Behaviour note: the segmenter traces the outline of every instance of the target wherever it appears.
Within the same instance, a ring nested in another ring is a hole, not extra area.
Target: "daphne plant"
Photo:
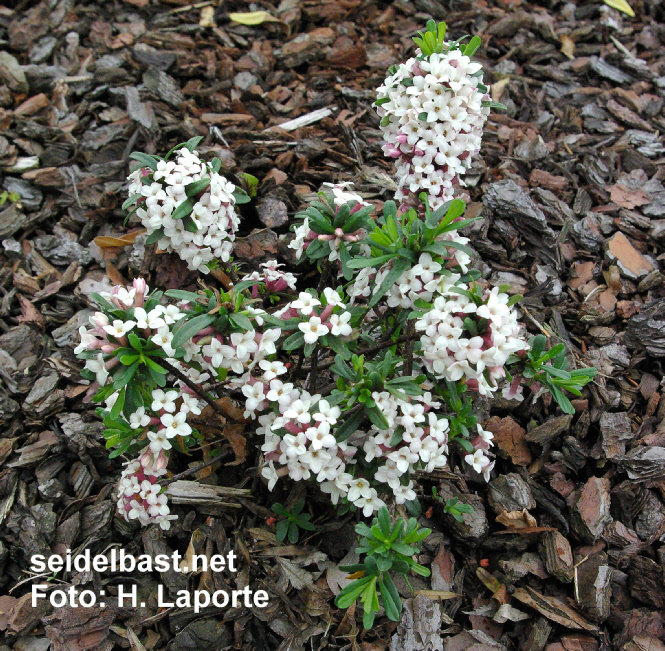
[[[415,561],[414,556],[420,551],[420,543],[431,533],[430,529],[420,528],[416,518],[391,520],[388,509],[384,506],[379,510],[370,527],[363,523],[356,524],[356,531],[361,542],[355,553],[365,556],[364,562],[340,567],[340,569],[353,573],[348,578],[354,579],[338,593],[335,602],[339,608],[347,608],[359,598],[363,606],[363,626],[367,629],[372,627],[376,615],[382,605],[388,618],[393,621],[399,621],[402,608],[401,598],[390,573],[403,575],[409,587],[408,574],[411,572],[426,577],[430,575],[430,571]]]
[[[519,322],[518,296],[509,296],[510,287],[491,287],[472,266],[472,244],[459,230],[472,221],[464,218],[465,202],[451,195],[478,148],[489,106],[480,66],[469,59],[479,41],[446,43],[444,27],[428,25],[414,57],[393,71],[379,91],[378,107],[388,155],[396,159],[399,190],[379,214],[348,184],[328,184],[301,214],[290,245],[299,261],[319,269],[316,285],[296,290],[298,278],[276,261],[266,262],[224,291],[202,284],[202,291],[151,292],[140,278],[132,286],[93,296],[99,307],[75,352],[86,361],[83,376],[94,385],[111,454],[128,458],[119,488],[118,509],[126,519],[169,528],[173,521],[162,485],[174,452],[188,452],[202,440],[196,426],[206,404],[214,409],[221,391],[244,407],[244,418],[256,421],[262,456],[259,472],[271,492],[280,480],[312,481],[338,510],[367,518],[380,513],[373,527],[359,526],[366,560],[359,581],[337,601],[342,605],[362,595],[367,623],[373,621],[381,594],[388,617],[398,617],[400,607],[389,572],[423,571],[412,560],[423,532],[414,521],[390,523],[386,508],[395,504],[417,511],[417,475],[447,468],[451,455],[488,481],[494,469],[491,432],[485,431],[476,414],[477,396],[519,395],[522,383],[536,395],[548,389],[565,413],[573,408],[564,391],[577,395],[596,372],[592,369],[570,370],[563,346],[549,348],[543,336],[528,340]],[[229,265],[238,219],[234,206],[249,198],[220,176],[218,161],[203,162],[196,152],[199,140],[194,138],[163,157],[135,153],[141,167],[130,174],[130,197],[126,203],[162,249],[175,251],[191,268],[206,274],[214,264]],[[292,538],[310,522],[300,510],[279,512],[278,536]]]

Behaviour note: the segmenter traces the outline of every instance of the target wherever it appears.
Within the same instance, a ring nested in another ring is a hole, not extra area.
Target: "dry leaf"
[[[359,560],[359,557],[352,548],[338,564],[333,564],[326,570],[326,579],[331,592],[335,595],[340,594],[338,593],[351,582],[347,578],[349,573],[339,569],[340,564],[341,566],[357,564]]]
[[[121,248],[133,244],[135,240],[138,236],[147,232],[146,229],[138,229],[120,236],[99,236],[93,239],[94,243],[102,249],[109,248]]]
[[[501,605],[492,618],[496,622],[501,624],[507,621],[517,622],[522,620],[529,619],[529,615],[521,611],[506,603],[506,604]]]
[[[444,600],[453,599],[464,595],[457,593],[448,591],[436,590],[415,590],[413,595],[422,595],[434,601],[439,600]]]
[[[278,583],[279,588],[283,582],[288,583],[283,589],[288,588],[289,583],[296,590],[301,590],[306,587],[314,587],[314,580],[312,574],[303,569],[287,559],[280,557],[275,557],[282,570],[282,576]]]
[[[564,603],[553,597],[542,595],[526,585],[527,587],[515,589],[513,596],[523,603],[535,609],[547,618],[568,628],[579,629],[590,631],[596,631],[597,627],[590,623],[575,611]]]
[[[605,4],[632,17],[635,17],[635,13],[627,1],[628,0],[603,0]]]
[[[526,528],[537,527],[537,523],[534,517],[525,509],[522,511],[514,511],[510,512],[504,511],[496,518],[496,522],[502,524],[510,529],[522,529]]]
[[[238,465],[244,462],[247,456],[247,445],[245,437],[241,434],[244,432],[244,424],[231,424],[227,423],[223,428],[222,433],[229,442],[235,455],[235,461],[229,463],[228,465]]]
[[[510,77],[506,77],[502,79],[491,85],[491,96],[493,101],[498,102],[500,101],[503,91],[510,81]]]
[[[131,651],[146,651],[146,649],[132,629],[129,625],[126,630],[126,636],[130,644]]]
[[[479,580],[485,585],[487,589],[494,593],[501,589],[503,585],[495,576],[483,568],[478,566],[476,569],[476,575]]]
[[[45,318],[29,300],[21,294],[17,294],[20,303],[22,315],[17,318],[19,323],[34,323],[43,328],[46,324]]]
[[[193,556],[202,554],[206,538],[204,533],[200,529],[196,529],[192,534],[189,544],[183,559],[180,563],[179,568],[180,572],[186,573],[190,573],[194,567]],[[204,569],[199,562],[193,574],[199,574]]]
[[[575,41],[568,35],[564,34],[560,36],[561,47],[560,51],[568,58],[572,60],[576,57],[574,55],[575,45]]]
[[[211,27],[217,27],[214,19],[215,7],[211,6],[206,6],[201,9],[201,14],[199,22],[199,25],[204,28]]]
[[[111,281],[114,285],[118,285],[125,286],[129,284],[127,280],[124,277],[110,261],[107,261],[105,271]]]
[[[265,22],[282,22],[266,11],[254,11],[256,12],[236,13],[229,13],[228,16],[230,20],[244,25],[253,26],[261,24]]]

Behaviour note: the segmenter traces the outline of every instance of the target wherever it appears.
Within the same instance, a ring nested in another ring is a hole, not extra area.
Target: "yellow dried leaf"
[[[229,13],[228,16],[231,21],[245,25],[252,26],[258,25],[267,22],[280,22],[277,18],[273,17],[268,11],[256,11],[255,12],[237,13]]]
[[[99,236],[94,239],[95,244],[101,248],[119,248],[133,244],[137,236],[146,233],[146,229],[139,229],[122,235],[117,237],[109,236]]]
[[[201,9],[201,14],[199,22],[200,26],[205,28],[210,27],[216,27],[216,23],[214,19],[215,7],[211,6],[206,6]]]
[[[576,57],[574,55],[575,45],[575,41],[568,35],[564,34],[560,36],[561,47],[560,51],[568,58],[572,60]]]
[[[635,13],[627,1],[628,0],[603,0],[605,4],[632,17],[635,17]]]

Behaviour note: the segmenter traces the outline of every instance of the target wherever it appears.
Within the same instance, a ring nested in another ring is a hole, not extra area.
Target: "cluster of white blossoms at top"
[[[434,210],[453,197],[455,186],[463,183],[460,178],[470,167],[473,156],[479,151],[484,124],[491,109],[481,104],[490,97],[478,87],[482,84],[482,66],[457,50],[444,53],[434,53],[423,59],[412,58],[397,67],[378,89],[377,112],[382,119],[381,126],[386,143],[383,147],[384,154],[396,160],[398,191],[395,198],[407,207],[418,206],[413,196],[425,190],[429,195],[431,205]]]
[[[327,242],[330,248],[328,260],[332,262],[339,259],[340,242],[343,240],[354,243],[359,242],[362,234],[361,230],[351,233],[344,233],[341,228],[337,228],[334,234],[319,234],[312,230],[310,226],[309,218],[304,218],[303,223],[294,229],[294,238],[288,246],[296,251],[296,259],[300,260],[307,247],[315,240]],[[351,210],[349,214],[353,214],[365,206],[371,205],[363,200],[361,196],[350,189],[353,185],[350,181],[335,184],[327,183],[323,184],[327,191],[332,195],[334,207],[338,209],[350,202],[355,201],[356,205]]]
[[[509,296],[495,288],[485,292],[482,305],[478,305],[466,295],[450,291],[435,299],[432,309],[416,322],[415,329],[422,333],[419,357],[423,365],[433,376],[454,382],[464,379],[467,386],[485,396],[496,391],[499,382],[506,376],[505,365],[510,355],[529,348],[517,320],[516,311],[507,305]],[[470,333],[464,319],[470,319],[475,325],[477,333]],[[468,291],[468,286],[457,284],[458,288]]]
[[[155,172],[148,168],[140,168],[129,175],[129,194],[143,196],[138,205],[137,214],[149,235],[158,231],[163,235],[158,241],[158,248],[167,251],[175,251],[187,264],[189,269],[209,273],[208,263],[218,258],[225,262],[229,260],[239,220],[235,210],[234,185],[218,173],[214,172],[209,163],[202,161],[196,152],[183,147],[175,152],[174,160],[157,162]],[[188,198],[187,186],[202,179],[209,179],[209,185],[193,196]],[[182,217],[173,219],[174,212],[186,201],[191,201],[191,211]],[[152,183],[143,181],[152,174]]]

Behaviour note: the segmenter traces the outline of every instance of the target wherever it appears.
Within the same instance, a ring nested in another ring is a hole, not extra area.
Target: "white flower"
[[[469,454],[464,457],[465,462],[469,465],[472,466],[475,471],[479,473],[483,472],[483,469],[490,464],[490,460],[486,457],[482,449],[477,449],[474,454]]]
[[[175,412],[176,408],[175,402],[179,395],[178,391],[174,390],[165,391],[161,389],[154,389],[152,392],[152,402],[151,407],[152,411],[157,412],[163,410],[170,413]]]
[[[150,339],[157,346],[162,348],[167,355],[171,356],[175,355],[175,349],[171,345],[173,337],[173,332],[172,334],[167,326],[163,326],[157,330],[157,334],[153,335]]]
[[[136,411],[131,414],[129,418],[130,426],[133,429],[143,428],[150,424],[151,417],[146,413],[145,408],[141,406]]]
[[[338,291],[330,287],[326,287],[323,291],[328,306],[345,308],[346,306],[342,301],[338,292]]]
[[[308,344],[313,344],[321,337],[328,334],[329,330],[327,326],[323,324],[318,316],[312,316],[307,323],[299,323],[298,327],[304,334],[304,341]]]
[[[351,334],[352,328],[349,323],[352,314],[348,312],[344,312],[341,314],[334,314],[329,318],[332,327],[331,329],[331,333],[336,336],[347,336]]]
[[[259,366],[263,371],[263,378],[267,381],[274,379],[280,375],[287,373],[287,369],[283,362],[278,361],[274,361],[262,360],[259,362]]]
[[[261,404],[265,400],[264,387],[261,382],[257,382],[252,385],[247,384],[242,387],[242,392],[246,397],[246,408],[247,412],[254,412]]]
[[[168,450],[172,448],[172,446],[167,435],[167,429],[160,429],[158,432],[148,431],[148,438],[150,441],[149,447],[154,453],[158,453],[162,450]]]
[[[318,411],[313,417],[315,421],[325,422],[331,425],[334,425],[340,417],[341,411],[339,407],[330,405],[327,400],[324,399],[319,401],[318,406]]]
[[[182,436],[188,436],[192,431],[190,426],[186,422],[186,413],[180,412],[174,416],[169,413],[162,415],[160,419],[165,431],[167,438],[172,438],[179,435]]]
[[[96,380],[100,387],[104,385],[109,375],[104,362],[103,356],[100,352],[95,359],[90,359],[86,361],[85,366],[86,369],[96,374]]]
[[[121,338],[131,330],[136,324],[136,322],[131,320],[124,322],[118,319],[113,321],[112,325],[107,325],[103,328],[106,333],[116,338]]]
[[[348,500],[354,503],[361,498],[370,498],[372,494],[372,490],[368,481],[363,478],[353,479],[349,484],[348,495]],[[373,494],[377,494],[375,490]]]
[[[323,448],[331,448],[336,446],[336,439],[330,432],[330,423],[324,422],[315,427],[311,427],[306,430],[305,435],[311,442],[311,447],[316,450]]]
[[[275,343],[281,335],[281,330],[278,328],[273,328],[267,330],[262,333],[260,342],[259,343],[259,351],[263,352],[268,355],[276,354],[276,351]]]
[[[355,500],[351,500],[357,508],[362,509],[364,517],[368,517],[385,505],[385,504],[382,500],[378,498],[376,489],[371,488],[369,495],[360,497]]]
[[[310,294],[306,292],[301,292],[298,299],[290,303],[292,308],[300,311],[303,315],[307,316],[311,314],[315,306],[321,305],[320,301]]]
[[[236,347],[236,353],[239,359],[247,358],[249,354],[257,351],[258,345],[255,340],[256,332],[253,330],[249,330],[243,333],[232,333],[230,337],[232,345]]]
[[[89,335],[84,325],[79,328],[79,333],[81,340],[80,344],[74,348],[74,353],[77,355],[84,351],[89,349],[90,346],[96,344],[97,340],[93,335]]]
[[[148,314],[143,307],[136,307],[134,310],[134,317],[136,320],[137,327],[141,329],[154,329],[156,330],[166,325],[164,320],[161,315],[161,311],[157,308],[153,309]]]
[[[272,491],[279,477],[277,472],[274,466],[274,462],[270,461],[268,465],[264,465],[261,471],[262,476],[268,480],[268,490]]]

